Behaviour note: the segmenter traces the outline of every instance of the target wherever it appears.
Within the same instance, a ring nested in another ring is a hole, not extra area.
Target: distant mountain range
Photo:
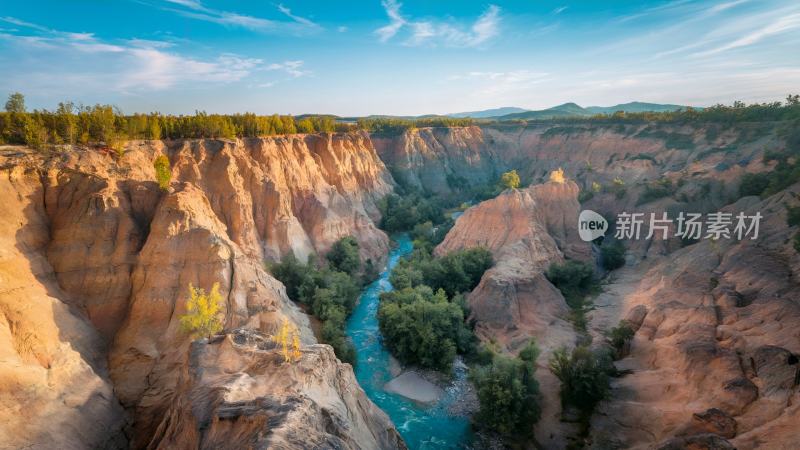
[[[599,114],[612,114],[617,111],[621,111],[634,113],[639,112],[667,112],[681,110],[689,107],[681,105],[634,102],[605,107],[599,106],[582,107],[571,102],[542,110],[527,110],[516,107],[506,107],[477,111],[448,114],[449,117],[460,118],[467,117],[483,119],[509,120],[518,119],[528,120],[533,119],[548,119],[565,117],[588,116]]]
[[[504,116],[511,114],[528,112],[529,110],[523,108],[513,107],[502,107],[500,108],[490,109],[479,111],[464,112],[451,114],[448,114],[449,117],[460,118],[464,118],[468,117],[473,118],[487,118]]]

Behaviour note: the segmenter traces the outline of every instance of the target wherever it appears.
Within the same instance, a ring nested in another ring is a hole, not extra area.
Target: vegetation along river
[[[347,334],[352,340],[357,352],[356,377],[361,386],[372,401],[388,414],[411,450],[422,449],[459,449],[468,448],[471,437],[468,417],[453,416],[448,411],[450,405],[459,398],[459,383],[454,383],[445,390],[445,394],[433,405],[423,406],[401,396],[384,390],[384,385],[392,379],[390,353],[384,346],[380,333],[377,315],[380,301],[380,293],[393,290],[389,279],[392,270],[401,258],[411,253],[413,245],[407,234],[401,234],[394,237],[397,245],[389,254],[387,266],[378,279],[365,288],[356,307],[347,324]],[[456,368],[455,376],[457,380],[466,376],[465,368]]]

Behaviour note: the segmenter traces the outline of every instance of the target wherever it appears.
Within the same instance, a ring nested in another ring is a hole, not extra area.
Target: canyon
[[[589,441],[591,448],[798,448],[800,324],[800,258],[792,247],[785,207],[800,205],[800,187],[796,184],[767,198],[737,197],[741,176],[771,170],[763,152],[787,148],[778,123],[708,124],[564,122],[410,129],[399,134],[333,133],[225,140],[129,141],[121,157],[82,147],[48,155],[21,147],[4,147],[0,153],[0,440],[9,447],[130,448],[406,448],[393,423],[359,388],[350,365],[338,362],[329,346],[318,344],[307,316],[287,298],[284,286],[272,277],[263,265],[291,253],[302,261],[324,254],[339,237],[355,236],[363,258],[383,267],[391,239],[378,228],[380,199],[406,185],[446,196],[469,187],[492,183],[506,170],[516,169],[530,187],[506,191],[467,209],[435,251],[439,254],[479,245],[491,250],[496,262],[467,297],[478,336],[513,355],[533,336],[542,349],[537,373],[544,397],[543,419],[535,426],[536,442],[544,448],[566,448],[576,426],[562,419],[557,380],[547,369],[547,359],[555,348],[575,346],[577,338],[563,296],[543,275],[550,264],[568,259],[593,262],[592,246],[577,238],[577,215],[583,207],[611,216],[620,211],[726,210],[765,214],[758,241],[703,241],[684,247],[678,239],[631,242],[625,267],[613,272],[588,317],[588,332],[599,345],[608,329],[625,319],[637,328],[629,354],[615,363],[626,375],[613,379],[611,394],[592,416]],[[178,329],[189,283],[207,288],[219,282],[224,301],[224,333],[195,343]],[[269,338],[286,320],[299,329],[303,355],[296,364],[285,364]],[[152,160],[166,154],[172,165],[172,183],[166,192],[157,187]],[[672,195],[642,203],[647,184],[666,177],[677,187]],[[625,185],[624,195],[602,191],[578,201],[594,185]],[[547,181],[551,171],[563,167],[567,181]]]

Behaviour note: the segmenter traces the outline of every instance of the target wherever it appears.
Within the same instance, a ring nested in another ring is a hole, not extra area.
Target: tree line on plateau
[[[338,121],[332,116],[257,115],[253,113],[229,114],[210,114],[199,110],[193,115],[170,115],[157,113],[125,115],[117,108],[111,105],[86,106],[69,102],[60,102],[55,110],[27,110],[24,96],[19,93],[12,93],[5,104],[5,112],[0,112],[0,143],[26,145],[39,149],[54,145],[102,143],[121,152],[121,146],[126,140],[139,139],[242,138],[293,134],[298,133],[327,133],[363,130],[375,132],[400,131],[416,127],[429,126],[453,126],[470,124],[471,120],[442,118],[410,120],[385,118],[375,119],[360,119],[356,123]]]

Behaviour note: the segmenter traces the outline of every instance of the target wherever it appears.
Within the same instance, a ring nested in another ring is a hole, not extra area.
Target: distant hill
[[[617,111],[621,111],[634,113],[641,112],[666,112],[679,110],[688,108],[687,106],[667,104],[661,104],[638,102],[633,102],[606,107],[594,106],[584,108],[572,102],[541,110],[520,112],[497,116],[491,118],[498,120],[512,120],[519,119],[524,120],[562,118],[560,117],[590,116],[598,114],[612,114]]]
[[[564,117],[583,116],[588,116],[592,114],[585,109],[574,103],[567,103],[547,109],[535,111],[527,111],[509,114],[497,117],[494,119],[503,120],[508,120],[521,119],[525,120],[538,119],[548,119]]]
[[[641,112],[668,112],[686,109],[686,106],[670,104],[661,104],[638,102],[629,102],[631,103],[620,104],[608,107],[592,106],[585,108],[588,111],[593,114],[612,114],[617,111],[632,112],[632,113]],[[703,108],[694,108],[698,110]]]
[[[502,116],[515,113],[519,113],[529,111],[523,108],[513,107],[502,107],[498,108],[476,111],[448,114],[447,116],[455,118],[464,118],[468,117],[475,118],[486,118]]]

